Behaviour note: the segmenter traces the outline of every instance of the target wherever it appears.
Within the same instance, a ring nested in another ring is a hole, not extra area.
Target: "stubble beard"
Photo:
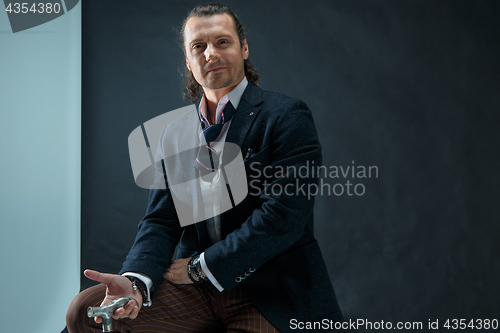
[[[206,87],[213,90],[225,88],[229,86],[233,83],[233,78],[234,77],[230,76],[224,81],[220,82],[219,83],[217,79],[215,80],[206,79],[205,82]]]
[[[215,80],[210,80],[210,78],[206,77],[204,81],[205,84],[208,89],[213,89],[213,90],[225,88],[235,83],[235,82],[244,72],[244,66],[242,66],[240,71],[236,75],[232,75],[230,67],[228,67],[229,72],[228,74],[227,72],[228,76],[225,81],[220,81],[215,78]],[[207,74],[210,75],[212,74]]]

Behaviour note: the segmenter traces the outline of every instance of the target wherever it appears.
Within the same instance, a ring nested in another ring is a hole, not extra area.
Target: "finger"
[[[84,275],[88,278],[95,281],[103,283],[107,285],[108,285],[113,281],[114,277],[115,276],[111,274],[101,273],[97,271],[87,269],[87,270],[84,271]]]
[[[132,310],[130,315],[129,318],[132,319],[136,319],[138,315],[139,311],[139,307],[138,306],[134,306],[133,310]]]
[[[125,306],[124,308],[128,311],[132,311],[134,307],[138,306],[137,305],[136,301],[134,300],[130,300]]]
[[[123,307],[121,307],[117,309],[113,312],[112,318],[116,320],[119,319],[128,317],[127,316],[127,312],[125,308]]]
[[[171,272],[167,272],[164,274],[164,278],[172,282],[174,282],[173,278],[173,274]]]
[[[113,313],[112,318],[116,320],[120,319],[125,318],[135,319],[137,317],[139,310],[140,309],[136,306],[135,306],[131,308],[133,309],[128,309],[122,308],[118,309]]]
[[[116,320],[120,319],[125,318],[135,319],[137,316],[139,312],[139,308],[138,306],[134,306],[129,309],[127,308],[123,308],[123,307],[118,309],[113,313],[112,318]]]
[[[100,317],[94,317],[95,322],[98,324],[100,324],[102,322],[102,318]]]
[[[112,317],[115,319],[126,318],[130,318],[133,314],[134,316],[134,308],[138,308],[135,314],[136,317],[139,309],[136,302],[132,300],[131,300],[123,307],[121,307],[115,310]]]

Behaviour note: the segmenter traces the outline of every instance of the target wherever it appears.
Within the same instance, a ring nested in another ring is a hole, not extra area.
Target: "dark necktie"
[[[213,142],[218,138],[223,128],[224,124],[231,120],[235,111],[233,106],[229,100],[222,112],[219,120],[217,123],[210,126],[207,120],[200,114],[202,130],[202,136],[203,134],[207,145],[200,145],[196,159],[193,165],[193,167],[199,170],[203,180],[207,181],[211,181],[217,171],[219,164],[219,156],[220,152],[217,152],[211,147]]]

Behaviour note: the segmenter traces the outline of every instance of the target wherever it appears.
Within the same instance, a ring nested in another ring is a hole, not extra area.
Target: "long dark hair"
[[[180,37],[181,47],[185,53],[184,44],[184,31],[187,21],[192,17],[196,17],[211,16],[219,14],[228,14],[232,19],[234,23],[240,43],[241,47],[243,47],[243,42],[246,38],[246,32],[237,16],[225,5],[217,4],[203,4],[193,8],[184,21],[180,30]],[[188,70],[184,64],[181,74],[184,82],[183,91],[183,98],[191,102],[195,102],[199,100],[202,94],[202,87],[195,79],[191,71]],[[259,76],[250,61],[247,58],[244,62],[244,67],[245,75],[248,81],[258,85]]]

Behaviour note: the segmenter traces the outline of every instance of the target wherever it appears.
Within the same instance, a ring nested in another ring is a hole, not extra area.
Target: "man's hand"
[[[131,300],[126,305],[115,310],[112,317],[114,319],[126,318],[135,319],[137,316],[142,305],[142,296],[139,290],[133,290],[131,281],[126,277],[119,275],[102,273],[91,270],[85,270],[84,274],[89,279],[103,283],[107,286],[105,298],[101,304],[102,307],[116,299],[124,297],[131,297],[137,300],[138,304]],[[102,318],[98,317],[94,317],[96,323],[102,323]]]
[[[188,275],[188,271],[187,266],[191,258],[192,257],[186,258],[179,259],[172,261],[167,269],[164,274],[164,278],[176,284],[191,284],[193,283]]]

